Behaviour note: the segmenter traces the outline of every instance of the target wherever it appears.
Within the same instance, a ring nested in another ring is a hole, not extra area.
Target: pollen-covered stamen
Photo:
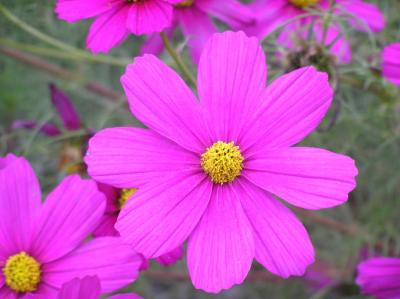
[[[316,5],[321,0],[289,0],[290,3],[298,7],[303,8],[304,8]]]
[[[118,199],[118,205],[121,210],[125,205],[128,200],[131,196],[133,194],[139,189],[136,188],[131,188],[127,189],[122,189],[120,193],[120,195]]]
[[[176,7],[188,7],[192,5],[193,5],[194,0],[185,0],[176,5]]]
[[[211,180],[215,183],[222,184],[226,183],[231,182],[241,173],[243,166],[244,159],[240,151],[239,146],[236,146],[234,142],[227,143],[225,142],[219,141],[214,143],[211,147],[207,148],[206,152],[202,154],[201,159],[201,165],[204,171],[210,176]]]
[[[8,258],[5,265],[3,269],[3,273],[5,277],[6,285],[15,291],[21,293],[37,291],[37,287],[40,282],[41,276],[40,264],[35,259],[23,251]]]

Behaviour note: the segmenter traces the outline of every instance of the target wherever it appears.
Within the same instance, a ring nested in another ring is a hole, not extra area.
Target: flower
[[[295,18],[307,13],[306,9],[315,8],[325,11],[329,11],[329,0],[256,0],[252,2],[253,10],[256,12],[258,21],[255,26],[248,28],[248,33],[262,39],[278,27],[289,21],[290,23],[283,27],[278,39],[279,44],[291,48],[296,47],[296,39],[307,39],[309,32],[308,25],[313,25],[313,29],[316,40],[330,47],[330,51],[337,56],[342,63],[349,63],[351,59],[351,48],[348,42],[342,35],[339,24],[333,21],[327,29],[325,37],[321,18],[313,16],[306,16],[296,21],[291,22]],[[338,16],[343,15],[351,26],[360,31],[372,31],[377,32],[383,29],[385,22],[383,13],[373,4],[360,0],[337,0],[332,14]]]
[[[94,230],[93,235],[95,237],[114,236],[119,236],[118,231],[114,227],[118,216],[121,210],[126,203],[129,199],[137,190],[136,188],[132,188],[118,189],[108,185],[104,184],[98,183],[98,188],[106,197],[106,208],[104,213],[97,228]],[[181,245],[173,250],[157,258],[156,261],[160,264],[166,266],[174,264],[183,257],[183,249]],[[142,264],[139,270],[145,270],[148,268],[149,264],[148,260],[144,259]]]
[[[179,4],[183,0],[78,0],[58,0],[56,6],[55,10],[59,18],[69,22],[73,22],[89,18],[96,18],[91,26],[87,40],[87,46],[93,53],[106,52],[123,41],[130,33],[138,35],[160,32],[171,25],[174,4]]]
[[[98,275],[102,285],[102,292],[109,292],[117,289],[135,280],[138,275],[138,269],[141,263],[141,257],[129,247],[122,244],[120,238],[112,237],[105,237],[83,242],[97,225],[104,211],[105,206],[104,195],[98,191],[96,184],[90,180],[84,180],[76,175],[66,177],[48,196],[44,204],[41,204],[41,197],[38,181],[30,165],[25,159],[10,154],[0,160],[0,245],[0,298],[19,298],[23,295],[31,293],[52,296],[59,290],[63,283],[77,277],[83,277],[89,275]]]
[[[85,160],[90,175],[97,180],[121,188],[137,185],[138,190],[121,211],[116,226],[124,241],[148,258],[159,257],[188,240],[187,263],[194,287],[210,292],[219,292],[243,281],[249,271],[254,257],[271,272],[285,278],[294,275],[303,275],[306,267],[314,261],[314,250],[306,230],[293,213],[275,198],[275,195],[298,207],[309,209],[327,208],[343,204],[354,187],[357,171],[352,158],[317,148],[292,147],[317,127],[331,103],[333,93],[328,83],[327,75],[316,71],[313,67],[306,67],[282,76],[265,88],[267,70],[263,51],[256,38],[249,38],[242,32],[216,34],[207,42],[199,62],[198,83],[199,101],[179,76],[169,67],[151,54],[136,58],[121,78],[132,112],[148,129],[126,127],[102,129],[90,141]]]
[[[76,278],[62,285],[61,289],[58,293],[53,299],[95,299],[99,298],[100,299],[101,291],[100,281],[97,276],[86,276],[81,279]],[[131,294],[120,294],[108,297],[110,299],[144,299],[136,294],[129,293]],[[30,295],[23,298],[26,299],[50,299],[46,296],[42,295]]]
[[[202,50],[206,42],[212,34],[218,31],[210,17],[212,16],[225,23],[231,28],[237,30],[250,25],[255,21],[253,12],[246,6],[235,0],[192,0],[184,1],[175,7],[174,12],[174,21],[172,26],[167,31],[168,35],[172,36],[177,27],[181,28],[183,34],[187,40],[189,49],[193,62],[197,64]],[[159,54],[163,49],[163,43],[159,35],[153,33],[148,39],[141,48],[141,53]]]
[[[385,47],[382,56],[382,68],[383,76],[388,80],[399,87],[400,85],[400,42],[396,42]]]
[[[375,296],[380,299],[396,299],[400,297],[400,283],[399,279],[400,275],[400,258],[384,257],[375,257],[363,262],[358,265],[358,272],[356,282],[360,287],[363,294]]]

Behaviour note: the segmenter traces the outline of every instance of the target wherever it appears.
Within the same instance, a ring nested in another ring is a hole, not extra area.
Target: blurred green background
[[[297,211],[310,232],[317,252],[317,260],[335,281],[334,285],[320,289],[312,288],[306,280],[299,278],[283,280],[268,274],[262,267],[255,263],[252,272],[243,284],[217,295],[213,295],[194,290],[188,278],[184,261],[168,269],[153,263],[149,271],[143,273],[140,279],[129,288],[149,299],[228,298],[266,298],[270,299],[299,298],[367,298],[358,294],[358,289],[354,284],[355,267],[359,259],[360,250],[365,248],[383,255],[398,255],[400,251],[400,99],[397,88],[384,81],[371,67],[379,66],[379,54],[384,44],[400,40],[400,1],[396,0],[375,1],[385,13],[387,22],[386,29],[373,37],[345,28],[353,46],[353,64],[338,68],[339,83],[332,108],[320,129],[309,136],[303,143],[309,146],[316,146],[351,155],[356,160],[359,171],[357,190],[353,192],[348,204],[327,211],[309,212]],[[41,123],[49,121],[60,124],[60,120],[51,105],[48,88],[48,83],[55,83],[70,96],[87,128],[95,130],[105,127],[120,125],[140,126],[128,110],[119,79],[124,71],[124,65],[136,55],[143,39],[131,36],[123,45],[112,50],[109,54],[116,59],[94,58],[85,50],[85,40],[90,21],[69,24],[56,18],[53,11],[54,0],[2,0],[1,4],[31,28],[35,29],[66,44],[81,49],[81,54],[67,55],[23,30],[0,14],[0,155],[11,152],[26,156],[33,165],[40,179],[44,192],[49,192],[66,173],[59,166],[60,154],[67,143],[86,132],[79,131],[74,134],[67,132],[56,138],[43,137],[38,131],[12,130],[11,125],[15,119],[33,119]],[[274,61],[274,37],[269,37],[265,45],[268,56],[270,78],[283,73],[283,68]],[[173,61],[164,53],[163,60],[173,66]],[[178,35],[174,46],[183,48]]]

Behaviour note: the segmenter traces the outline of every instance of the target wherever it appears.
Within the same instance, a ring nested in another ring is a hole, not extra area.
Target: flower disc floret
[[[41,275],[40,264],[35,259],[24,252],[19,253],[9,257],[3,269],[3,273],[5,277],[6,283],[10,288],[17,292],[23,293],[36,291],[37,287],[40,282]]]
[[[131,196],[133,194],[137,191],[137,188],[125,188],[121,190],[120,195],[118,199],[118,205],[121,210],[125,205],[128,200]]]
[[[303,8],[313,6],[317,4],[318,4],[319,0],[289,0],[290,3],[298,7]]]
[[[227,142],[218,141],[210,147],[202,154],[201,159],[201,165],[203,169],[210,177],[213,182],[218,184],[222,184],[226,183],[231,182],[238,176],[239,176],[243,168],[243,163],[244,159],[240,151],[239,146],[236,146],[234,142],[226,143]]]
[[[193,5],[194,0],[185,0],[176,5],[178,7],[188,7]]]

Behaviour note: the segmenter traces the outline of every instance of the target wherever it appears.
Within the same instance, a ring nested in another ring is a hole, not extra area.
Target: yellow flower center
[[[125,205],[128,200],[132,194],[133,194],[139,189],[135,188],[132,188],[128,189],[122,189],[120,193],[120,197],[118,199],[118,205],[121,210]]]
[[[176,5],[176,7],[188,7],[192,5],[193,5],[194,0],[185,0]]]
[[[320,0],[289,0],[290,3],[298,7],[303,8],[304,8],[316,5],[319,1]]]
[[[202,154],[201,159],[201,165],[204,171],[210,176],[211,180],[215,183],[222,184],[232,182],[236,177],[240,175],[243,165],[244,159],[240,151],[239,146],[236,146],[233,141],[229,143],[218,141],[210,147]]]
[[[4,274],[7,286],[14,290],[14,291],[23,293],[36,291],[38,285],[40,281],[41,275],[40,265],[35,259],[24,252],[21,252],[8,258],[5,265],[3,269],[3,274]]]

